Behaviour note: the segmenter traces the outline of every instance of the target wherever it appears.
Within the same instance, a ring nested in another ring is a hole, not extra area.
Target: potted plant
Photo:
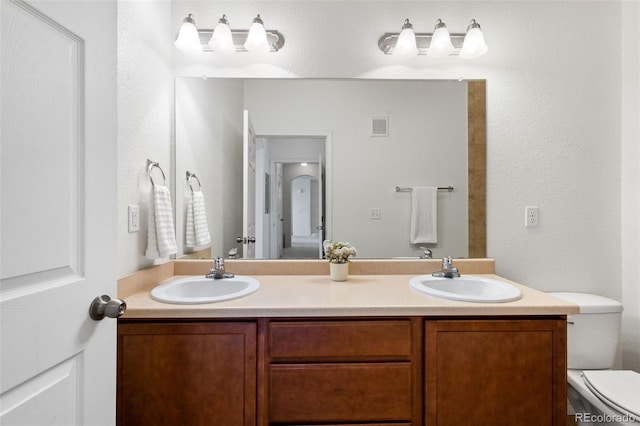
[[[323,243],[324,256],[330,261],[330,276],[333,281],[346,281],[348,277],[348,272],[349,258],[352,256],[356,256],[357,250],[350,243],[330,240],[325,240]]]

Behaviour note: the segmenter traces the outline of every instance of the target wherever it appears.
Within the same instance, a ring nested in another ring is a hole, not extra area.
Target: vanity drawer
[[[342,424],[338,423],[322,424],[322,426],[412,426],[412,422],[403,422],[399,423],[395,422],[391,423],[379,423],[343,423]],[[290,426],[316,426],[318,425],[308,424],[310,423],[298,424],[297,423]]]
[[[287,364],[271,365],[269,373],[269,416],[271,422],[333,422],[412,421],[412,363],[398,362],[396,363],[370,363],[354,364],[346,363],[324,364]]]
[[[338,360],[378,361],[383,360],[395,360],[402,361],[411,359],[412,351],[412,322],[408,320],[347,320],[343,321],[301,321],[271,322],[269,328],[269,354],[273,362],[283,361]]]

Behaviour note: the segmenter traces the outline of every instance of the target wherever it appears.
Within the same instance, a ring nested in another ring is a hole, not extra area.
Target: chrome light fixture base
[[[231,35],[233,39],[233,44],[236,48],[236,52],[247,52],[247,49],[245,49],[244,44],[247,40],[247,36],[249,35],[249,30],[231,30]],[[276,52],[284,47],[284,37],[278,31],[272,30],[267,30],[267,39],[272,52]],[[206,29],[200,30],[199,28],[198,33],[203,52],[213,52],[208,43],[213,33],[213,29]]]
[[[397,33],[385,33],[379,38],[378,45],[379,49],[384,53],[388,55],[392,55],[398,40],[399,34]],[[416,42],[418,49],[418,55],[428,55],[429,46],[430,46],[433,33],[415,33]],[[461,51],[466,34],[462,33],[450,33],[450,38],[453,45],[454,49],[450,55],[459,55],[460,51]]]
[[[270,52],[278,52],[284,45],[285,40],[282,34],[275,30],[266,30],[267,39],[270,46]],[[233,42],[236,52],[248,52],[244,46],[248,36],[249,30],[235,30],[231,30]],[[202,46],[204,52],[214,52],[209,46],[208,43],[213,33],[214,29],[198,29],[198,32]]]

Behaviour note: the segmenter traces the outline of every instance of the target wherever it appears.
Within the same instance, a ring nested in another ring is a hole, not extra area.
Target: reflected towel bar
[[[402,187],[396,186],[395,189],[396,192],[412,192],[412,188],[408,187]],[[453,186],[449,186],[447,187],[438,187],[437,189],[441,191],[453,192],[454,188]]]
[[[202,187],[199,179],[196,175],[196,174],[189,171],[186,171],[186,179],[189,186],[192,192],[194,191],[194,188],[193,188],[191,179],[195,179],[197,181],[198,185],[198,190],[201,190]]]

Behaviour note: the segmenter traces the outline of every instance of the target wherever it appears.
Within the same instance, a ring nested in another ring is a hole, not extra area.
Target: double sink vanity
[[[440,271],[441,260],[352,260],[348,282],[331,282],[326,260],[260,261],[227,260],[226,269],[237,276],[218,280],[203,278],[213,266],[213,261],[177,260],[119,280],[119,297],[125,299],[129,308],[118,324],[118,425],[140,424],[277,425],[457,425],[469,424],[540,425],[566,425],[566,314],[577,313],[579,307],[494,275],[494,262],[490,259],[455,259],[461,278],[433,278],[430,273]],[[221,286],[217,294],[229,295],[239,288],[246,293],[213,303],[193,303],[195,298],[211,296],[211,290],[193,290],[206,286]],[[164,286],[163,295],[151,297],[151,290]],[[160,302],[162,297],[177,298],[173,303]]]

